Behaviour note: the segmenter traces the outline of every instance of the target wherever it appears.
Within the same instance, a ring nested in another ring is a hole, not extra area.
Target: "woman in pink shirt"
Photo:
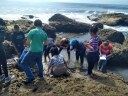
[[[99,49],[100,53],[100,58],[98,66],[98,70],[102,72],[106,72],[106,66],[107,62],[111,57],[113,52],[113,48],[111,44],[110,44],[108,40],[106,41],[101,44]]]

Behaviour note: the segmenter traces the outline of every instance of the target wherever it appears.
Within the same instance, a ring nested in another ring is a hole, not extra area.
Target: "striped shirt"
[[[89,42],[90,46],[94,47],[92,48],[94,49],[89,49],[86,51],[90,52],[94,52],[98,51],[99,47],[98,45],[100,40],[98,36],[96,35],[95,37],[91,38]]]

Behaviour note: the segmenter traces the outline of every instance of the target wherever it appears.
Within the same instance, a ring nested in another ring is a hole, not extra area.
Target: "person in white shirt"
[[[69,76],[68,70],[67,69],[67,65],[63,57],[64,56],[59,55],[59,52],[57,47],[53,47],[53,49],[52,47],[50,51],[52,56],[52,57],[49,63],[47,74],[48,76],[50,74],[56,77],[57,75],[57,77],[62,76]]]

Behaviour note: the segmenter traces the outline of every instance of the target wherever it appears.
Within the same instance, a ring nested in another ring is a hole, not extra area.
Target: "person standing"
[[[14,31],[11,36],[11,39],[13,44],[18,52],[19,57],[24,49],[25,36],[23,32],[21,31],[20,30],[19,25],[14,25]]]
[[[99,56],[99,45],[100,39],[97,34],[98,30],[98,28],[94,26],[92,26],[89,31],[90,35],[91,35],[91,39],[89,40],[90,41],[85,44],[87,49],[86,52],[87,50],[87,57],[88,67],[87,74],[90,78],[92,75],[92,69],[94,68],[94,64],[96,64],[98,60]]]
[[[0,81],[4,80],[5,77],[5,83],[7,83],[11,81],[11,76],[8,75],[8,68],[7,68],[7,59],[6,59],[6,54],[5,54],[4,46],[3,47],[4,37],[5,37],[6,28],[5,27],[6,27],[6,25],[4,21],[2,18],[0,18]],[[2,69],[3,69],[4,74],[2,73]],[[2,68],[1,67],[2,67]]]
[[[23,69],[26,74],[27,77],[25,81],[24,79],[23,82],[25,84],[31,83],[35,78],[32,72],[30,66],[32,65],[30,64],[35,64],[36,61],[38,68],[38,75],[41,79],[41,76],[43,79],[43,72],[42,57],[43,46],[46,42],[47,44],[47,36],[46,32],[42,30],[42,21],[38,19],[34,21],[34,24],[36,28],[33,29],[29,31],[29,32],[26,36],[27,39],[26,43],[29,44],[30,42],[30,47],[28,52],[26,54],[21,62],[21,64],[20,64],[22,69]]]

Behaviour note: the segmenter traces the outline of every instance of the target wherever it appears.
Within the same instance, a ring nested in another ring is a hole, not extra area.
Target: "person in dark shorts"
[[[49,57],[50,50],[54,45],[55,47],[54,40],[53,38],[48,38],[47,41],[47,45],[44,46],[44,62],[47,62],[47,56],[49,59],[50,62],[50,55]]]

